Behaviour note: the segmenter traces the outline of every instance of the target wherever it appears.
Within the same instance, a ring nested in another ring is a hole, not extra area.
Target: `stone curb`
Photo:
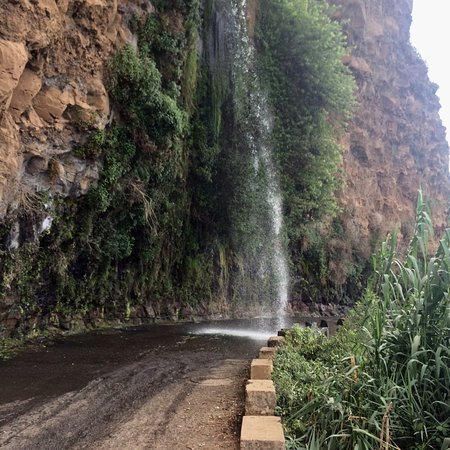
[[[284,343],[285,339],[283,336],[273,336],[268,339],[268,347],[278,347],[282,345]]]
[[[262,347],[259,352],[259,358],[251,361],[250,378],[247,382],[246,386],[245,401],[245,415],[243,418],[241,430],[240,445],[241,450],[285,450],[285,437],[280,417],[275,416],[276,396],[275,387],[271,378],[273,367],[273,360],[278,349],[284,342],[284,336],[273,336],[268,339],[267,347]]]
[[[257,380],[249,379],[246,386],[245,405],[245,415],[250,416],[274,416],[276,404],[276,393],[274,384],[272,380]]]
[[[262,347],[259,352],[259,359],[266,359],[273,360],[275,356],[276,352],[277,349],[274,347]]]
[[[278,330],[278,335],[269,338],[266,346],[260,349],[258,359],[253,359],[251,363],[250,378],[246,383],[245,404],[245,415],[242,422],[240,442],[240,450],[285,450],[285,437],[280,417],[275,416],[276,398],[275,386],[271,378],[273,367],[273,360],[277,351],[284,343],[286,333],[289,329]],[[319,327],[317,323],[311,324],[306,322],[305,326],[315,326],[328,336],[343,324],[341,319],[330,331],[330,325],[323,319]]]

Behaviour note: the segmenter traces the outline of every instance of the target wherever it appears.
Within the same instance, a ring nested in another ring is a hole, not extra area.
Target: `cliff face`
[[[37,191],[48,191],[64,196],[70,195],[76,197],[86,193],[90,185],[98,179],[98,161],[84,161],[74,156],[72,150],[85,140],[88,133],[96,129],[103,129],[110,118],[110,104],[104,85],[104,69],[113,52],[126,43],[133,43],[134,39],[127,25],[132,15],[141,16],[152,12],[152,5],[146,1],[144,5],[137,1],[87,0],[75,1],[63,0],[11,1],[7,0],[1,4],[0,15],[0,218],[27,207]]]
[[[353,71],[359,87],[358,97],[359,105],[345,140],[344,169],[345,185],[340,194],[340,202],[344,211],[340,219],[343,226],[343,239],[331,243],[337,257],[331,264],[337,282],[344,280],[347,267],[357,258],[366,259],[370,256],[374,241],[396,228],[406,240],[410,236],[414,222],[414,214],[418,188],[422,187],[431,203],[433,220],[438,233],[447,225],[450,194],[449,171],[449,150],[439,113],[440,105],[436,94],[437,86],[430,82],[425,64],[409,42],[413,0],[332,0],[338,7],[336,17],[343,22],[352,52],[345,62]]]
[[[63,299],[78,286],[88,284],[100,301],[80,306],[81,311],[95,310],[94,316],[101,315],[108,300],[97,293],[97,280],[86,277],[86,270],[92,270],[91,261],[77,246],[73,236],[74,230],[63,223],[59,226],[57,239],[51,240],[54,199],[67,198],[75,221],[79,218],[75,208],[87,192],[96,187],[102,172],[102,158],[78,154],[77,150],[94,131],[103,130],[117,118],[105,88],[108,63],[117,50],[128,44],[136,48],[139,40],[133,25],[155,15],[155,9],[150,2],[135,0],[6,0],[0,4],[0,256],[0,333],[10,334],[26,320],[30,323],[28,331],[39,322],[35,317],[45,317],[43,325],[63,323],[55,318],[54,311],[61,306],[50,291],[54,290],[54,278],[72,288],[59,294]],[[345,183],[338,196],[343,212],[339,218],[339,230],[327,245],[330,283],[343,287],[356,269],[366,264],[377,240],[393,229],[399,229],[405,241],[412,231],[417,190],[421,185],[432,202],[433,219],[438,232],[447,224],[450,189],[448,147],[440,118],[436,87],[429,81],[426,67],[409,42],[412,0],[329,0],[338,6],[335,18],[342,20],[352,51],[345,61],[352,70],[358,84],[358,109],[342,143],[345,149],[343,167]],[[202,310],[207,316],[209,303],[220,297],[222,311],[229,314],[229,269],[233,264],[226,245],[217,250],[201,236],[199,242],[205,246],[202,258],[181,257],[166,265],[164,259],[187,250],[180,245],[166,245],[175,235],[183,244],[208,226],[210,218],[197,217],[195,231],[186,232],[186,213],[173,207],[176,195],[168,194],[161,213],[163,224],[173,219],[173,229],[158,229],[153,233],[161,239],[155,247],[141,243],[149,258],[139,268],[142,278],[134,280],[125,257],[101,274],[101,282],[108,286],[113,275],[121,289],[110,288],[119,297],[129,295],[118,308],[115,301],[111,305],[130,318],[130,304],[139,306],[143,317],[152,318],[160,314],[150,296],[159,296],[162,311],[169,304],[174,318]],[[180,102],[185,90],[195,91],[196,58],[189,58],[189,52],[208,52],[208,45],[188,38],[180,11],[185,11],[196,2],[153,2],[164,7],[164,14],[159,20],[165,34],[154,48],[167,46],[170,61],[159,65],[164,89]],[[199,180],[205,183],[209,195],[211,173],[202,169],[188,176],[183,162],[178,162],[181,184],[194,191]],[[145,204],[145,222],[155,215],[142,181],[129,178],[134,194],[125,201]],[[42,278],[28,294],[31,298],[38,292],[40,301],[30,305],[20,297],[27,285],[35,282],[37,267]],[[144,158],[155,157],[155,146],[134,129],[133,139],[141,141]],[[59,260],[49,271],[37,255],[44,247],[50,259],[57,253]],[[151,283],[159,283],[169,290],[178,282],[182,288],[168,299]],[[205,5],[204,18],[216,34],[225,24],[213,21]],[[188,155],[191,161],[209,162],[217,149],[210,148],[208,155]],[[249,1],[250,33],[253,34],[255,11],[258,1]],[[195,290],[196,300],[187,308],[177,297],[181,291],[188,299]],[[212,107],[203,114],[219,126],[221,119]],[[90,256],[96,252],[97,241],[86,240]],[[221,53],[223,43],[216,41],[209,51]],[[163,167],[166,154],[162,151],[154,170]],[[199,134],[208,134],[198,123],[191,128]],[[218,93],[230,81],[218,80]],[[138,242],[143,239],[137,232],[129,242]],[[209,295],[205,295],[205,278],[208,282]],[[109,227],[100,230],[107,238]],[[23,249],[30,242],[35,245],[29,249]],[[161,279],[170,272],[171,280]],[[185,288],[187,276],[191,285]],[[43,202],[42,193],[49,199]]]

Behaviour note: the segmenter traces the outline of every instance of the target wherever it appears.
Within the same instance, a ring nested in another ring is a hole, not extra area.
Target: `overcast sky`
[[[431,80],[440,86],[438,93],[442,105],[441,116],[447,129],[447,139],[450,143],[450,28],[450,0],[414,0],[413,25],[412,24],[411,38],[412,42],[428,65]]]

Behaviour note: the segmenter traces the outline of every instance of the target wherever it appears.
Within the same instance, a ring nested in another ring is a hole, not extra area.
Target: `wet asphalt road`
[[[277,328],[277,321],[249,320],[212,322],[199,324],[157,325],[99,331],[57,339],[47,347],[27,350],[11,360],[0,362],[0,447],[9,449],[124,448],[175,449],[180,448],[236,448],[240,416],[242,412],[244,382],[248,372],[249,361],[257,355],[257,351]]]

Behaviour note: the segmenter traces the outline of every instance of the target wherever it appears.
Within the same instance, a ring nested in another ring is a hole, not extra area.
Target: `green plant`
[[[331,8],[326,1],[319,0],[262,0],[259,10],[259,23],[258,44],[260,55],[260,71],[268,87],[276,118],[273,141],[283,176],[283,184],[288,210],[288,219],[297,225],[319,219],[335,210],[334,192],[337,186],[337,165],[340,159],[340,149],[337,143],[339,131],[350,117],[354,106],[354,94],[356,86],[348,68],[342,64],[342,58],[347,52],[344,36],[338,23],[330,18]]]
[[[302,280],[293,286],[292,296],[305,298],[317,291],[319,298],[338,297],[336,290],[329,282],[327,241],[333,239],[333,232],[325,230],[324,223],[330,222],[338,212],[335,193],[340,186],[341,177],[339,171],[341,156],[339,138],[354,110],[356,84],[348,68],[343,65],[342,58],[347,53],[346,42],[340,24],[331,18],[333,9],[325,0],[262,0],[259,5],[257,28],[258,65],[261,77],[268,90],[270,102],[275,117],[272,143],[281,176],[285,214],[285,221],[292,261],[293,278]]]
[[[183,113],[179,108],[176,101],[162,91],[162,77],[153,60],[148,56],[139,54],[130,46],[126,46],[117,53],[110,64],[109,89],[114,100],[120,110],[127,120],[131,121],[133,127],[145,130],[148,136],[158,145],[173,145],[173,136],[178,136],[183,132],[185,125],[185,118]]]
[[[365,296],[348,320],[345,327],[327,342],[315,332],[296,330],[288,340],[288,344],[276,358],[275,380],[280,388],[279,407],[284,419],[292,448],[319,449],[439,449],[450,430],[449,400],[450,388],[450,229],[445,232],[434,255],[430,257],[429,248],[432,227],[429,214],[419,192],[415,233],[405,257],[401,258],[397,255],[397,243],[394,235],[387,240],[374,260],[374,273]],[[317,370],[316,379],[311,375]]]

